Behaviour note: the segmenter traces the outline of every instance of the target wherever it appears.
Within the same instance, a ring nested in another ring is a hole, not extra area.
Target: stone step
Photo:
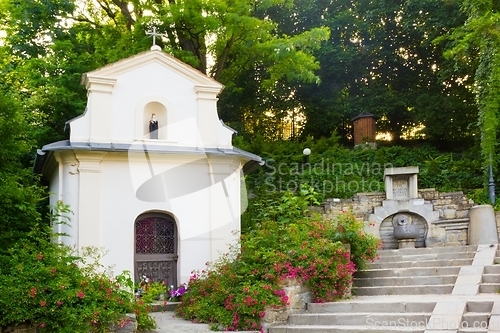
[[[479,286],[479,293],[485,293],[498,294],[500,291],[500,283],[481,283]]]
[[[359,287],[353,286],[352,291],[353,295],[362,296],[390,295],[423,295],[434,294],[438,295],[447,294],[451,294],[454,284],[443,284],[441,285],[437,285],[411,286],[394,286],[372,287]]]
[[[464,328],[483,329],[487,329],[488,327],[489,320],[490,316],[490,313],[465,313],[462,317],[461,323],[459,328]]]
[[[365,325],[370,326],[386,326],[390,327],[405,326],[410,326],[410,323],[414,323],[414,327],[418,325],[423,326],[427,324],[432,313],[363,313],[358,312],[354,313],[310,313],[289,315],[288,325],[336,325],[361,326]]]
[[[433,247],[417,248],[411,249],[413,248],[397,249],[383,250],[379,250],[378,253],[380,257],[388,256],[401,255],[415,255],[435,253],[452,253],[475,252],[477,249],[477,245],[470,245],[466,246],[461,246],[439,247]]]
[[[416,312],[423,313],[427,312],[429,313],[433,311],[436,304],[436,302],[400,302],[396,301],[392,302],[387,301],[379,302],[368,302],[364,301],[348,300],[349,301],[344,301],[324,303],[309,303],[307,307],[308,313],[350,313],[357,312],[364,313],[368,312],[375,313],[407,313]]]
[[[438,276],[417,276],[395,277],[362,278],[354,278],[354,287],[366,287],[389,286],[414,286],[435,285],[439,285],[454,284],[457,278],[457,275],[442,275]]]
[[[493,301],[468,301],[466,304],[466,308],[465,312],[468,313],[489,313],[492,311],[494,303]]]
[[[448,267],[423,267],[401,268],[379,269],[370,269],[362,271],[356,272],[355,275],[356,278],[366,278],[389,277],[397,277],[420,276],[433,276],[450,275],[454,275],[458,274],[460,270],[460,266],[450,266]]]
[[[153,302],[150,312],[155,312],[176,311],[180,302],[158,301],[157,302]]]
[[[376,263],[395,262],[406,261],[413,261],[436,260],[441,260],[445,259],[447,260],[454,259],[458,259],[473,258],[476,252],[450,252],[448,253],[434,253],[412,254],[403,254],[387,256],[382,256],[374,262]]]
[[[495,265],[491,266],[485,266],[484,270],[484,274],[500,274],[500,265]]]
[[[440,260],[435,260],[417,261],[419,260],[412,261],[408,261],[392,262],[382,263],[374,262],[369,265],[369,269],[378,269],[399,268],[422,267],[434,267],[457,266],[466,266],[471,265],[473,258],[466,258],[464,259],[452,259],[448,260],[444,259]]]
[[[352,333],[380,332],[403,333],[425,333],[425,327],[407,327],[403,326],[399,327],[378,326],[370,326],[366,325],[362,326],[353,326],[331,325],[321,325],[299,326],[286,325],[286,326],[269,327],[268,333],[341,333],[345,332]]]
[[[482,282],[485,283],[500,283],[500,275],[498,274],[483,274],[482,278]]]

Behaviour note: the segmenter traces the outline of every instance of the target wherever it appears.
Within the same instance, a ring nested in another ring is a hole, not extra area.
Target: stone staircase
[[[494,262],[492,266],[486,266],[484,271],[479,289],[480,293],[495,293],[500,290],[500,251],[497,250],[495,254]]]
[[[423,248],[415,249],[387,250],[380,251],[380,259],[370,265],[369,269],[356,275],[354,281],[353,294],[360,296],[391,295],[449,294],[452,292],[456,280],[461,266],[471,265],[477,247],[464,247]]]
[[[497,249],[497,245],[469,246],[388,250],[380,251],[380,258],[365,271],[356,273],[353,285],[353,295],[351,299],[333,303],[316,304],[308,303],[306,312],[289,315],[287,325],[269,327],[268,333],[286,333],[343,332],[360,333],[364,332],[425,333],[445,332],[449,333],[482,332],[500,333],[500,266],[500,253]]]

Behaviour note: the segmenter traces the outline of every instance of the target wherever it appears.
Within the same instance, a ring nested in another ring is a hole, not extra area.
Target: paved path
[[[175,313],[171,311],[167,311],[163,312],[151,313],[151,316],[156,320],[157,324],[157,329],[151,332],[164,333],[189,333],[214,332],[209,329],[209,325],[205,324],[195,324],[181,318],[175,317]]]
[[[174,312],[170,311],[151,313],[151,316],[156,320],[157,324],[157,328],[149,333],[202,333],[209,332],[214,333],[214,331],[211,331],[208,324],[198,324],[176,317]],[[238,333],[245,333],[243,330]]]

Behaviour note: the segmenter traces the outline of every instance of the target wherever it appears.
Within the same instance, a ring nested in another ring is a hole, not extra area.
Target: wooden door
[[[148,214],[140,216],[136,221],[135,226],[135,280],[139,281],[144,275],[155,282],[164,282],[168,285],[172,285],[177,286],[177,230],[175,221],[171,216],[164,214]]]

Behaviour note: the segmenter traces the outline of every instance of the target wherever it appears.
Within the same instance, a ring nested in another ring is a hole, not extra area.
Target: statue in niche
[[[149,125],[150,139],[158,139],[158,121],[156,118],[155,114],[153,113],[149,122]]]

